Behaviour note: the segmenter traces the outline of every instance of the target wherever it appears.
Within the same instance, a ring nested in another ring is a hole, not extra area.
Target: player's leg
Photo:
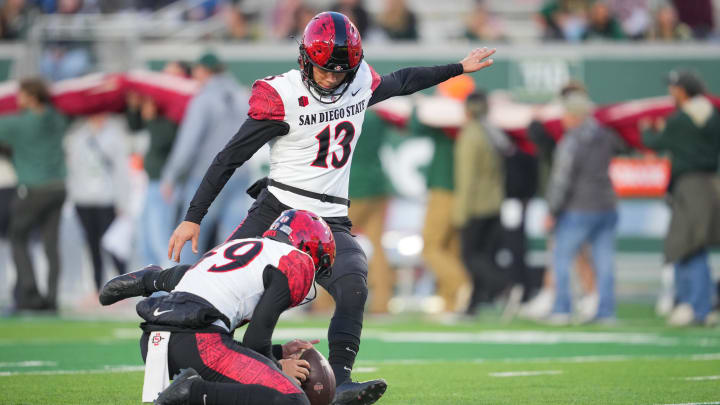
[[[182,278],[186,272],[190,269],[191,265],[179,265],[165,269],[155,265],[149,265],[137,271],[120,275],[108,281],[102,288],[99,295],[99,300],[102,305],[110,305],[116,302],[127,298],[139,296],[148,296],[157,291],[172,291]]]
[[[334,298],[336,306],[328,331],[329,353],[329,362],[335,375],[337,385],[334,403],[339,404],[353,403],[360,404],[372,404],[385,392],[386,384],[384,380],[375,380],[363,383],[355,383],[350,380],[351,371],[359,349],[363,318],[364,307],[368,292],[367,285],[367,260],[365,254],[351,235],[345,232],[334,232],[336,244],[336,258],[333,267],[333,276],[328,280],[323,280],[319,282]]]
[[[221,404],[240,405],[260,403],[281,404],[309,404],[304,392],[269,359],[237,343],[227,333],[172,333],[168,348],[168,368],[171,375],[180,374],[182,369],[191,368],[196,371],[201,378],[195,378],[191,385],[182,389],[178,386],[173,391],[170,386],[163,394],[173,400],[159,403],[199,403],[205,405]],[[141,351],[144,360],[147,356],[148,334],[144,333],[141,339]],[[183,380],[179,377],[175,380]]]
[[[309,399],[303,394],[291,394],[285,395],[266,387],[259,385],[246,385],[234,383],[225,383],[204,381],[193,368],[182,369],[180,374],[176,376],[171,385],[161,393],[155,402],[156,405],[244,405],[263,403],[281,405],[310,405]]]

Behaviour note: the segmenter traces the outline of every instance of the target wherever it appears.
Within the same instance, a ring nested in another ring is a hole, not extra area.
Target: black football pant
[[[468,313],[473,313],[478,305],[482,303],[492,302],[501,291],[508,285],[509,277],[495,264],[495,254],[497,250],[497,244],[501,237],[502,229],[499,216],[488,216],[490,217],[470,218],[461,230],[461,254],[463,261],[471,276],[473,283],[473,290],[468,308]]]
[[[337,385],[349,381],[352,368],[359,349],[365,303],[368,294],[367,279],[368,266],[365,254],[350,232],[352,224],[346,216],[337,218],[324,218],[333,231],[336,244],[336,255],[331,278],[323,280],[317,280],[319,284],[329,292],[335,301],[336,307],[328,329],[329,361],[334,373]],[[236,239],[260,237],[283,211],[290,208],[280,202],[264,188],[249,211],[247,216],[228,239]],[[172,291],[189,266],[179,265],[145,278],[145,285],[148,291],[153,291],[152,285],[161,286],[161,290]]]
[[[62,208],[66,194],[64,183],[61,182],[42,186],[19,188],[11,204],[9,231],[9,237],[17,273],[17,277],[14,293],[15,302],[18,309],[32,309],[55,308],[57,304],[57,297],[60,266],[58,243],[59,226]],[[48,289],[47,296],[43,298],[38,291],[35,277],[34,268],[29,249],[31,235],[34,230],[40,230],[45,252],[48,262]]]
[[[115,219],[115,210],[114,206],[88,206],[76,205],[76,210],[88,244],[91,255],[94,274],[94,279],[98,292],[102,287],[102,280],[103,270],[101,240],[103,236]],[[110,252],[109,254],[118,272],[123,275],[126,271],[126,263],[122,260]]]
[[[189,405],[247,405],[256,404],[309,405],[309,401],[303,391],[269,359],[235,341],[226,333],[207,333],[175,332],[171,334],[168,346],[168,368],[171,376],[179,374],[180,370],[190,367],[196,370],[203,380],[192,382]],[[147,356],[149,336],[154,332],[145,332],[140,339],[141,352],[144,362]]]

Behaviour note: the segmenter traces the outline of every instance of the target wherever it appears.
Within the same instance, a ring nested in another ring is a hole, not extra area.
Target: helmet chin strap
[[[308,294],[298,306],[304,305],[309,303],[316,299],[317,295],[317,284],[315,280],[313,280],[312,287],[311,291],[308,292]]]

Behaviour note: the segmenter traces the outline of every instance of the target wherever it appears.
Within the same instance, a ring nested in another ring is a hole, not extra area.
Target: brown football
[[[304,351],[300,358],[307,361],[310,366],[310,374],[303,384],[302,387],[310,401],[311,405],[329,405],[334,398],[336,382],[333,371],[325,357],[316,349],[312,348]]]

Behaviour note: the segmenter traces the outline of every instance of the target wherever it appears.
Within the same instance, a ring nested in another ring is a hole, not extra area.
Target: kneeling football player
[[[310,404],[299,384],[309,374],[307,361],[295,359],[300,351],[312,347],[311,342],[296,340],[281,346],[271,344],[272,334],[280,314],[287,309],[301,304],[309,294],[315,278],[320,279],[330,276],[335,254],[335,243],[332,232],[322,218],[304,210],[286,210],[260,238],[229,240],[206,254],[193,266],[176,266],[165,271],[153,266],[112,279],[102,288],[100,301],[107,305],[130,296],[147,295],[162,289],[171,289],[170,294],[158,297],[153,296],[138,303],[137,312],[146,321],[141,324],[144,333],[140,341],[143,360],[147,359],[150,334],[157,331],[170,332],[167,350],[167,367],[170,375],[177,375],[172,384],[159,395],[156,404],[244,405],[253,403],[282,404]],[[247,328],[242,344],[233,340],[232,334],[236,328],[247,323]]]

